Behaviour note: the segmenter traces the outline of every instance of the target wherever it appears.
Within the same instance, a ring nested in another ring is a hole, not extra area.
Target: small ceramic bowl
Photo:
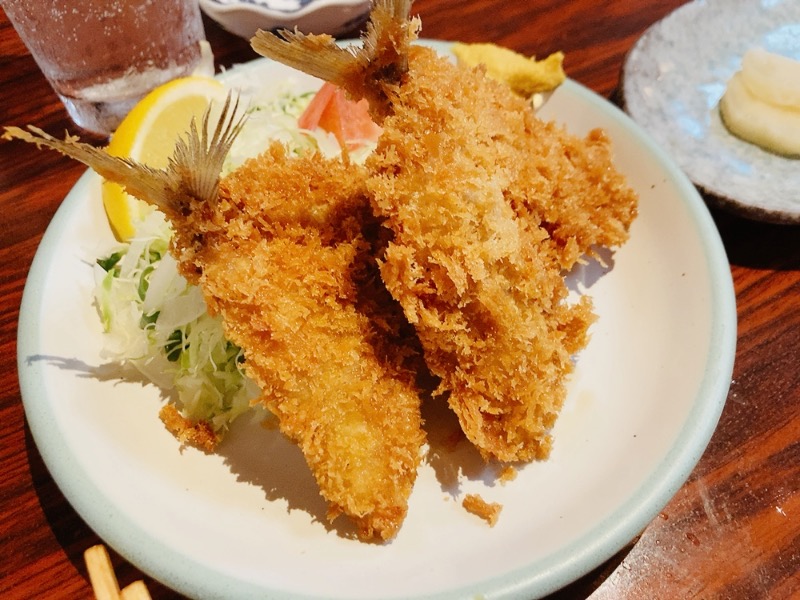
[[[336,35],[350,31],[366,20],[371,4],[369,0],[199,0],[201,8],[206,14],[230,32],[249,40],[258,29],[271,30],[296,28],[304,33]]]

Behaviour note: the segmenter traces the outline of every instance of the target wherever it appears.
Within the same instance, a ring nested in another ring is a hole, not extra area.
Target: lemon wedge
[[[114,133],[107,148],[109,154],[134,160],[155,168],[166,167],[178,138],[187,132],[193,117],[199,122],[211,101],[222,103],[225,97],[225,89],[221,83],[209,77],[191,76],[174,80],[156,88],[135,105]],[[121,241],[127,241],[135,234],[136,224],[153,209],[147,204],[126,193],[122,187],[110,181],[104,181],[102,185],[102,200],[109,223],[116,238]]]

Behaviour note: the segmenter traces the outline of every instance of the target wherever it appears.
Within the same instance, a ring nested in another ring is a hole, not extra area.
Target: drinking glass
[[[65,106],[72,120],[80,127],[95,134],[106,136],[112,132],[136,102],[152,89],[174,78],[191,74],[201,59],[201,42],[205,37],[198,0],[0,0],[0,4],[46,78]]]

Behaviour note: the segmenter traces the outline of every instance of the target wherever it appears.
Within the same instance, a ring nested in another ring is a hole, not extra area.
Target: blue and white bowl
[[[370,0],[199,0],[200,7],[206,14],[228,31],[249,40],[258,29],[271,30],[296,28],[304,33],[329,34],[335,36],[349,31],[366,21],[371,4]]]

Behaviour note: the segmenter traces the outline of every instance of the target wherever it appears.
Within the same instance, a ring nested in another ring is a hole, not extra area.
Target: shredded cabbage
[[[225,339],[220,318],[210,316],[199,288],[191,285],[179,274],[174,258],[167,252],[171,231],[162,213],[152,211],[138,226],[135,238],[98,260],[95,269],[95,298],[106,335],[102,357],[134,366],[149,380],[164,390],[176,392],[176,407],[188,420],[207,422],[217,434],[222,435],[232,421],[248,409],[251,401],[258,393],[258,387],[241,371],[242,354],[240,349]]]

